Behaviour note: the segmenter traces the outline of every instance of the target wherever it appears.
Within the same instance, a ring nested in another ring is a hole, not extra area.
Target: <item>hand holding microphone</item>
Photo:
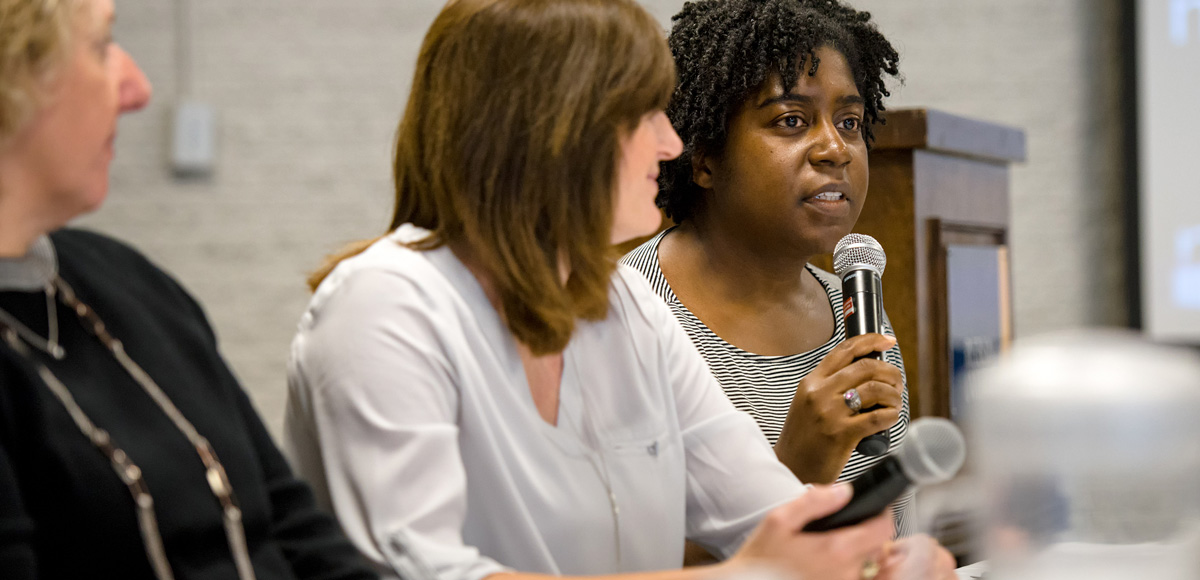
[[[815,486],[791,501],[772,510],[749,536],[735,555],[715,568],[711,578],[725,580],[739,580],[748,577],[747,571],[765,567],[777,573],[777,578],[798,578],[828,580],[861,580],[864,561],[876,559],[885,552],[894,530],[890,515],[884,514],[862,523],[825,533],[800,533],[800,529],[809,522],[832,513],[847,504],[852,492],[847,483],[834,486]]]
[[[803,482],[833,482],[845,465],[852,451],[861,440],[893,425],[899,420],[902,404],[903,381],[900,370],[893,365],[867,357],[870,353],[891,348],[895,343],[893,338],[879,334],[867,334],[846,340],[834,347],[798,385],[776,448],[777,452]],[[855,411],[848,407],[845,394],[852,390],[857,394],[862,410]]]
[[[966,446],[962,433],[950,420],[936,417],[928,417],[912,422],[906,441],[891,455],[880,461],[852,482],[853,494],[849,502],[831,514],[809,522],[802,528],[804,532],[824,532],[842,529],[854,529],[860,524],[877,518],[894,501],[913,486],[941,483],[953,477],[965,462]],[[882,567],[880,578],[891,580],[938,580],[955,578],[953,557],[930,538],[910,537],[893,545],[880,563]]]
[[[888,546],[894,528],[885,508],[912,486],[938,483],[953,478],[965,460],[965,441],[954,423],[942,418],[924,418],[913,422],[908,437],[892,456],[885,458],[847,486],[816,486],[794,500],[771,511],[734,556],[724,564],[728,578],[741,578],[737,571],[749,563],[770,563],[782,571],[799,573],[800,577],[828,579],[860,579],[864,562],[871,561],[881,565],[881,577],[891,580],[937,580],[954,578],[953,561],[946,550],[927,538],[911,538]]]
[[[903,379],[900,369],[884,361],[882,353],[895,345],[895,338],[883,335],[883,309],[880,277],[886,265],[886,258],[879,244],[869,236],[851,233],[840,241],[834,251],[835,270],[843,283],[843,308],[834,314],[843,318],[847,338],[829,352],[813,371],[799,383],[776,447],[777,454],[804,482],[830,482],[836,479],[855,448],[863,455],[874,456],[886,454],[890,446],[889,429],[898,422],[903,404]]]
[[[905,442],[895,453],[876,464],[853,481],[853,497],[844,507],[830,515],[811,522],[804,527],[804,531],[826,531],[857,524],[875,517],[912,486],[933,484],[947,481],[957,473],[965,461],[966,445],[962,434],[952,421],[936,417],[926,417],[913,422]]]

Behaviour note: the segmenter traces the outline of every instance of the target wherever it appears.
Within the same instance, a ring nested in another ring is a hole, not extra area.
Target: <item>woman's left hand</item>
[[[889,545],[880,563],[880,569],[874,580],[957,580],[955,569],[955,560],[949,551],[928,535],[916,535],[899,540]]]

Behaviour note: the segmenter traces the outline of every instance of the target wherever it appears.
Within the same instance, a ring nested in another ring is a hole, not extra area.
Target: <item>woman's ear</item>
[[[714,160],[699,149],[692,154],[691,161],[693,182],[703,189],[712,189],[713,176],[712,175],[712,165]]]

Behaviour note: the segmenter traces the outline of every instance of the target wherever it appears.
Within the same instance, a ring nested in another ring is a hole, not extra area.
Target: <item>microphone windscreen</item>
[[[871,236],[863,234],[852,233],[843,237],[836,245],[833,253],[834,271],[841,278],[849,271],[866,267],[875,270],[878,275],[882,276],[886,265],[886,256],[879,242]]]
[[[949,420],[937,417],[926,417],[913,422],[904,443],[895,452],[896,458],[907,477],[916,485],[925,485],[943,482],[953,477],[962,466],[965,460],[966,447],[964,438],[960,430]]]

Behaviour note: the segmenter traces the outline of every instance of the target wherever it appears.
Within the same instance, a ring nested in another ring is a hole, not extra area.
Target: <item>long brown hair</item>
[[[462,243],[492,278],[509,330],[537,355],[560,351],[568,342],[577,319],[601,320],[607,314],[609,281],[616,264],[610,248],[613,202],[621,139],[648,112],[665,107],[674,86],[674,65],[658,23],[632,0],[454,0],[436,18],[423,43],[407,108],[397,133],[394,169],[396,204],[390,230],[408,222],[431,231],[430,237],[413,245],[417,250]],[[564,286],[559,271],[564,260],[571,271]]]

